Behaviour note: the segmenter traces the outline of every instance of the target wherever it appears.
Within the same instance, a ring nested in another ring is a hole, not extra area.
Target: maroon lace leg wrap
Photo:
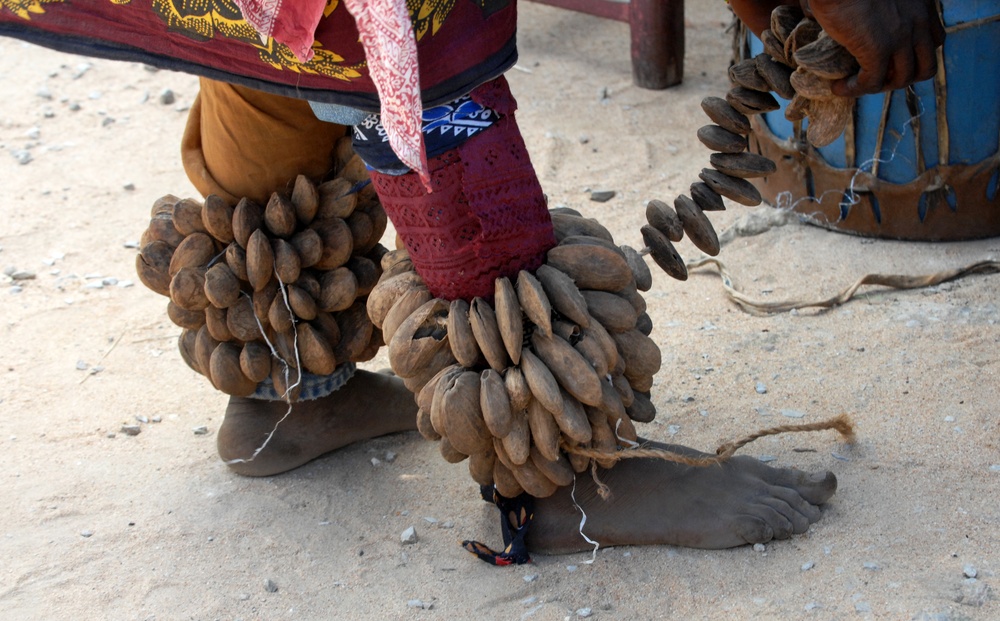
[[[522,268],[534,272],[544,261],[546,251],[556,244],[544,197],[516,123],[509,114],[486,130],[472,137],[459,147],[430,160],[432,193],[427,193],[416,174],[393,176],[371,171],[372,182],[385,210],[409,252],[415,268],[435,296],[447,299],[482,297],[492,299],[495,278],[516,275]]]

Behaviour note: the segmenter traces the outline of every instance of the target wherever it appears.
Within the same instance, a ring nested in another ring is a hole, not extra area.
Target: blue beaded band
[[[338,366],[330,375],[322,376],[312,374],[304,371],[301,382],[301,391],[297,401],[308,401],[318,399],[329,395],[344,386],[354,375],[356,371],[356,365],[351,361]],[[277,392],[271,379],[268,378],[258,384],[257,389],[249,398],[272,401],[284,401],[283,397]]]

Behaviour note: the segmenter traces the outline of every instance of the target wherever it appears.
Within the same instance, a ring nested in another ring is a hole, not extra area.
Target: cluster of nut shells
[[[752,91],[772,91],[791,101],[784,112],[787,119],[794,122],[809,118],[806,136],[810,143],[818,147],[828,145],[843,133],[853,109],[853,99],[835,95],[830,88],[833,82],[857,73],[859,66],[858,62],[845,48],[828,36],[817,22],[804,16],[799,7],[781,6],[772,11],[770,27],[760,35],[765,53],[736,64],[730,69],[730,77],[739,86]],[[779,109],[775,101],[771,109]]]
[[[370,360],[383,344],[381,333],[367,317],[366,297],[381,276],[381,257],[387,250],[378,243],[387,225],[386,215],[369,183],[365,167],[346,142],[339,144],[339,175],[317,186],[300,174],[289,193],[273,193],[264,207],[244,197],[235,206],[212,194],[203,201],[165,196],[155,202],[149,227],[143,235],[135,266],[144,285],[169,298],[168,317],[183,329],[178,343],[183,358],[191,368],[209,378],[216,388],[230,395],[249,396],[269,377],[278,393],[295,399],[302,370],[318,375],[329,375],[340,362]]]
[[[779,6],[771,14],[771,28],[761,33],[765,53],[730,66],[729,77],[734,86],[724,97],[707,97],[701,102],[702,109],[714,123],[700,128],[697,134],[700,141],[714,152],[710,157],[711,168],[702,169],[698,181],[690,185],[690,194],[677,197],[672,208],[663,201],[651,199],[646,206],[647,224],[640,230],[651,258],[669,275],[682,281],[687,278],[686,264],[673,245],[687,234],[692,243],[704,253],[714,257],[720,250],[719,238],[704,212],[725,210],[724,197],[746,206],[757,206],[763,201],[760,193],[749,180],[768,176],[776,171],[776,164],[766,157],[749,151],[750,116],[777,110],[781,107],[772,92],[790,101],[785,114],[793,122],[809,117],[807,137],[814,146],[823,146],[835,140],[844,130],[853,108],[853,100],[833,95],[831,88],[833,81],[854,74],[858,68],[856,59],[823,31],[817,22],[804,16],[799,7]]]
[[[648,336],[653,326],[639,290],[649,290],[652,278],[641,256],[632,248],[616,245],[610,233],[601,225],[567,208],[551,213],[558,244],[548,252],[545,263],[535,271],[496,279],[493,301],[482,298],[448,301],[434,297],[414,270],[405,250],[389,251],[382,259],[383,275],[368,298],[369,316],[386,338],[390,365],[416,396],[418,429],[426,438],[439,441],[440,453],[452,464],[468,459],[471,477],[481,485],[495,484],[500,494],[512,498],[523,491],[545,498],[590,466],[590,459],[574,452],[574,447],[591,448],[608,454],[637,439],[634,422],[650,422],[656,414],[648,394],[661,361],[660,349]]]

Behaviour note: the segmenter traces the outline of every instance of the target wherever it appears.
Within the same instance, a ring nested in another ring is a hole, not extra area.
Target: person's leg
[[[203,195],[217,194],[232,204],[245,196],[264,204],[273,191],[283,190],[301,173],[317,182],[333,168],[333,144],[346,133],[346,127],[317,120],[306,102],[202,78],[201,91],[192,107],[182,143],[182,160],[190,180]],[[323,454],[350,443],[394,432],[415,429],[416,407],[412,396],[397,377],[358,371],[343,387],[319,399],[297,401],[291,414],[278,425],[289,408],[284,401],[231,397],[217,440],[220,457],[237,473],[253,476],[266,476],[293,469]],[[250,459],[273,431],[265,449]]]

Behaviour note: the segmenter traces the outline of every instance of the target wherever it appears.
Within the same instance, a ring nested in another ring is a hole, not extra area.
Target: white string
[[[593,545],[592,555],[590,560],[584,561],[584,564],[593,564],[596,560],[596,555],[600,545],[598,542],[591,539],[582,531],[587,521],[587,516],[581,505],[577,501],[575,497],[576,481],[576,477],[574,477],[573,485],[571,489],[571,499],[575,508],[581,513],[581,519],[578,528],[578,532],[584,540]]]

